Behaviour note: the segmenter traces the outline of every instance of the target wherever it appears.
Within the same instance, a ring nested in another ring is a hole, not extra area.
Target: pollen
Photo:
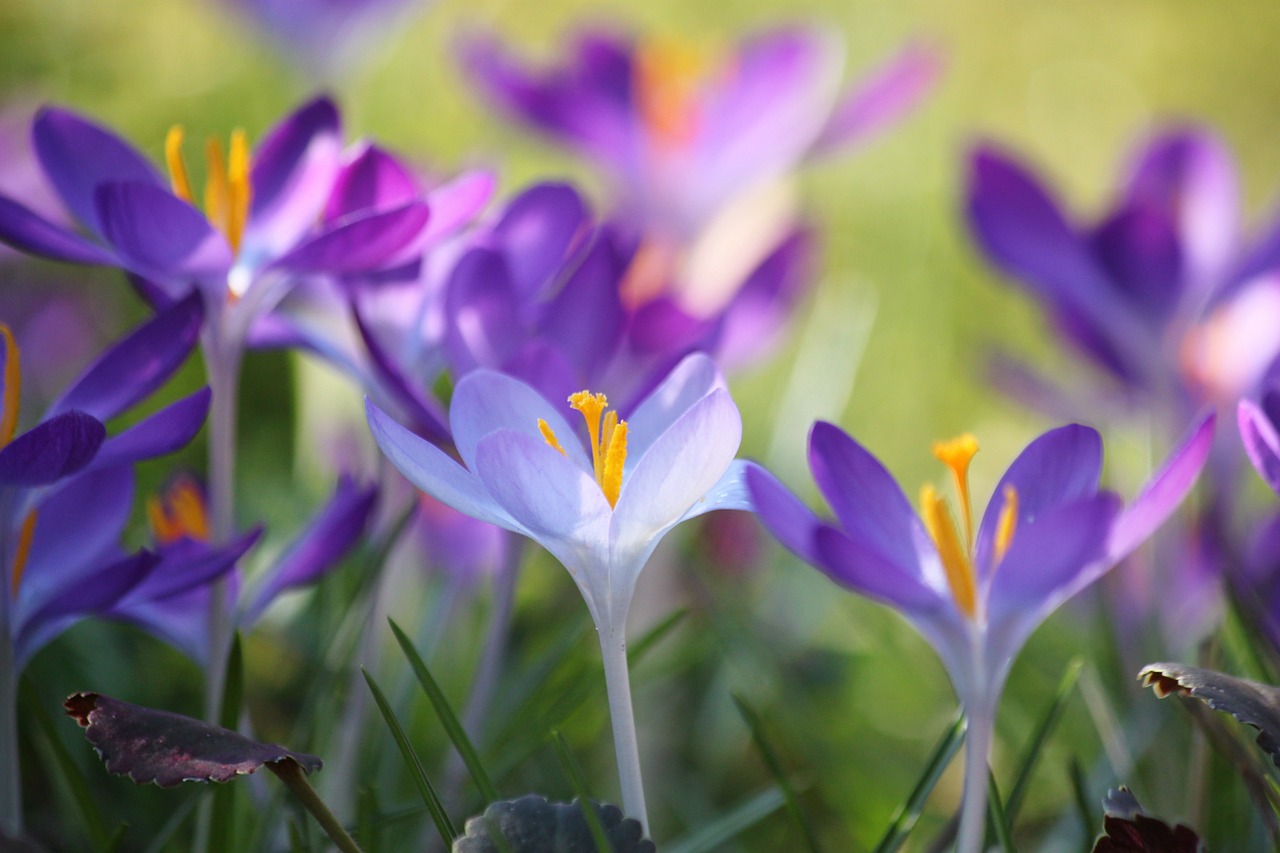
[[[243,130],[237,129],[231,134],[228,153],[224,153],[221,143],[213,137],[207,140],[205,149],[207,174],[204,190],[204,211],[211,224],[223,234],[234,253],[239,252],[252,198],[250,175],[250,157],[247,137]],[[168,132],[165,142],[165,157],[173,192],[179,197],[193,204],[195,198],[188,172],[182,154],[184,131],[180,125],[175,125]]]
[[[20,529],[11,572],[11,593],[17,595],[29,556],[35,529],[37,517],[36,510],[27,512]]]
[[[559,442],[552,429],[544,419],[539,418],[537,423],[541,434],[548,445],[559,452],[563,455],[567,456],[567,452]]]
[[[208,515],[204,497],[199,486],[191,478],[183,477],[174,482],[161,497],[152,496],[148,499],[146,508],[149,523],[156,541],[163,546],[184,538],[205,542],[210,538]]]
[[[620,494],[627,447],[627,423],[619,419],[616,411],[606,411],[608,403],[606,395],[583,390],[568,397],[569,406],[582,414],[586,423],[592,458],[594,476],[611,507],[615,507]],[[550,428],[540,419],[539,428],[548,444],[564,453]]]
[[[17,427],[21,389],[20,354],[15,339],[7,325],[0,323],[0,335],[3,339],[4,349],[3,393],[0,399],[0,447],[4,447],[13,439]]]
[[[670,148],[678,148],[689,144],[698,131],[701,111],[699,100],[709,64],[705,54],[690,44],[672,40],[654,40],[639,46],[633,73],[633,87],[641,120],[657,142]]]

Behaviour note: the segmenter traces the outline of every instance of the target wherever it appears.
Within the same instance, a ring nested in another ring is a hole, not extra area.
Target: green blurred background
[[[880,456],[908,490],[941,475],[929,442],[966,429],[977,433],[985,448],[974,469],[975,494],[987,494],[1009,458],[1048,423],[991,390],[983,376],[990,347],[1002,346],[1068,382],[1087,382],[1071,356],[1058,348],[1031,303],[977,258],[961,216],[966,150],[978,138],[996,139],[1043,170],[1079,216],[1101,211],[1134,139],[1166,120],[1190,120],[1215,127],[1238,157],[1249,224],[1266,218],[1280,182],[1280,74],[1275,69],[1280,3],[1168,0],[832,2],[825,0],[622,3],[611,0],[440,0],[404,16],[362,65],[327,85],[341,103],[349,136],[367,135],[442,172],[480,163],[498,168],[504,193],[539,178],[567,176],[598,189],[581,163],[487,113],[460,76],[451,47],[466,28],[495,27],[529,57],[553,60],[565,33],[588,21],[722,48],[754,28],[795,21],[815,22],[843,38],[850,81],[912,39],[925,39],[944,52],[947,69],[935,94],[906,121],[862,150],[810,167],[801,178],[807,204],[822,233],[823,263],[818,283],[782,353],[733,382],[745,419],[744,453],[773,463],[785,481],[807,489],[803,441],[813,417],[835,419]],[[641,728],[678,700],[664,726],[686,727],[703,764],[649,771],[679,787],[653,793],[673,826],[728,807],[736,765],[764,784],[727,694],[740,689],[766,707],[790,762],[809,790],[831,850],[872,843],[917,776],[924,756],[952,713],[951,689],[929,650],[894,614],[844,595],[809,569],[780,557],[770,569],[740,578],[708,576],[694,605],[711,616],[681,637],[704,655],[680,673],[708,672],[704,698],[691,704],[661,665],[640,671]],[[316,88],[242,20],[212,0],[8,0],[0,4],[0,103],[54,101],[90,113],[160,159],[165,130],[180,121],[194,139],[244,126],[252,138]],[[317,482],[291,430],[299,395],[286,393],[292,358],[272,355],[249,361],[245,383],[245,519],[299,520],[292,482]],[[1024,741],[1068,658],[1103,646],[1107,633],[1078,606],[1039,632],[1017,667],[1001,716],[999,758]],[[1072,753],[1088,767],[1101,752],[1097,711],[1076,700],[1040,774],[1029,814],[1048,824],[1070,798],[1062,763]],[[1130,495],[1153,458],[1144,430],[1099,424],[1107,434],[1113,486]],[[538,573],[525,622],[573,605],[553,567]],[[113,275],[85,275],[120,322],[143,312]],[[776,818],[742,849],[786,850],[786,821]],[[1091,678],[1129,691],[1119,702],[1142,701],[1126,672],[1101,664]],[[948,776],[934,800],[934,824],[955,808],[959,779]],[[1152,782],[1154,804],[1178,810],[1182,789],[1168,779]],[[63,643],[41,658],[47,670],[74,666],[75,646]],[[609,791],[608,749],[593,769]],[[199,448],[185,458],[199,467]]]

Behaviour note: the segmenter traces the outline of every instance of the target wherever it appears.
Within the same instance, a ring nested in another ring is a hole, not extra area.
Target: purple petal
[[[566,400],[573,394],[590,386],[591,382],[585,380],[583,371],[568,358],[557,344],[548,339],[539,337],[525,342],[518,352],[501,365],[501,372],[520,380],[534,389],[547,401]]]
[[[271,255],[279,254],[291,246],[309,229],[313,227],[331,190],[341,148],[341,129],[337,107],[327,98],[322,97],[309,102],[286,118],[265,136],[254,152],[251,167],[252,203],[245,243],[264,244]]]
[[[95,195],[102,184],[124,182],[142,184],[162,191],[166,184],[148,161],[135,149],[113,133],[67,110],[49,107],[40,111],[33,124],[32,131],[34,149],[43,170],[72,214],[93,231],[103,231]]]
[[[121,433],[106,440],[90,465],[93,470],[111,465],[126,464],[175,452],[191,442],[204,424],[210,406],[211,392],[207,387],[164,408]]]
[[[159,187],[140,183],[112,183],[100,185],[95,196],[103,236],[117,253],[122,264],[135,273],[162,283],[176,279],[224,281],[232,262],[231,251],[224,237],[211,226],[205,216],[190,204]]]
[[[816,153],[828,153],[840,148],[858,143],[900,121],[934,90],[942,74],[944,63],[942,53],[936,46],[912,42],[890,60],[872,71],[870,75],[842,100],[833,113],[815,147]]]
[[[1119,211],[1102,224],[1093,235],[1092,242],[1098,260],[1110,275],[1113,282],[1142,315],[1156,324],[1162,323],[1177,309],[1182,293],[1182,259],[1180,243],[1172,222],[1162,211],[1153,207],[1134,207]]]
[[[196,344],[203,319],[202,302],[199,293],[192,293],[172,307],[156,315],[109,349],[92,364],[50,408],[50,415],[76,409],[104,421],[114,417],[147,397],[165,382],[184,361]]]
[[[1242,399],[1238,405],[1237,414],[1238,426],[1245,450],[1256,471],[1273,490],[1280,494],[1280,437],[1277,433],[1275,424],[1259,405],[1250,400]]]
[[[24,663],[44,645],[80,618],[105,612],[139,582],[154,568],[158,560],[156,555],[144,550],[116,562],[99,567],[97,571],[85,577],[74,593],[53,599],[45,608],[31,615],[22,622],[15,640],[15,653],[20,663]]]
[[[396,208],[340,221],[300,245],[272,264],[275,268],[300,273],[352,274],[377,270],[402,260],[399,255],[414,244],[423,232],[429,217],[428,207],[422,202],[411,202]]]
[[[764,525],[782,545],[803,560],[817,566],[816,532],[823,522],[770,472],[756,464],[748,464],[745,474],[747,485],[757,513]]]
[[[1073,423],[1047,432],[1032,441],[1012,463],[997,485],[983,515],[976,538],[976,566],[984,578],[991,568],[991,548],[1004,504],[1004,493],[1011,486],[1017,493],[1018,507],[1017,530],[1029,525],[1040,516],[1066,504],[1075,503],[1097,492],[1102,462],[1102,440],[1094,429]]]
[[[418,201],[420,194],[415,176],[391,154],[371,144],[363,144],[352,160],[339,170],[323,216],[323,222],[330,222],[354,213],[385,210]]]
[[[1152,534],[1176,508],[1190,490],[1204,465],[1212,447],[1216,416],[1211,412],[1195,426],[1188,437],[1168,458],[1160,470],[1147,483],[1114,525],[1108,546],[1107,557],[1111,563],[1119,562]]]
[[[913,508],[892,476],[877,459],[842,430],[830,423],[819,421],[814,424],[810,434],[809,460],[815,481],[843,527],[854,540],[864,543],[903,570],[913,570],[918,565],[921,549],[930,550],[929,540]]]
[[[758,265],[724,309],[716,347],[717,360],[726,370],[761,360],[771,352],[791,319],[796,304],[808,291],[813,281],[816,261],[815,235],[809,229],[796,229]]]
[[[633,459],[640,459],[656,439],[699,401],[718,389],[727,389],[727,384],[713,360],[703,353],[695,353],[683,359],[645,399],[641,401],[626,419],[630,428],[628,436],[628,456]]]
[[[747,469],[755,464],[741,459],[734,459],[716,483],[681,517],[680,522],[714,511],[722,510],[755,511],[755,506],[746,479]]]
[[[496,189],[496,177],[491,171],[473,170],[462,174],[450,181],[431,190],[426,198],[432,214],[424,236],[424,242],[431,243],[453,233],[480,213],[487,204]]]
[[[438,448],[408,431],[366,399],[366,414],[373,436],[386,457],[413,485],[444,503],[468,515],[518,533],[526,532],[493,499],[479,479]]]
[[[159,560],[158,567],[121,599],[115,609],[122,611],[152,603],[163,603],[167,600],[205,586],[233,569],[237,561],[261,539],[262,528],[258,527],[223,547],[212,547],[207,543],[184,538],[160,548],[158,554]]]
[[[944,607],[949,600],[943,597],[893,560],[888,558],[879,547],[866,540],[852,538],[836,528],[820,524],[814,535],[814,544],[817,558],[814,565],[838,583],[866,596],[891,606],[913,619]]]
[[[459,455],[469,469],[476,471],[478,444],[489,435],[501,430],[519,431],[545,444],[539,429],[538,419],[545,420],[572,462],[585,471],[591,470],[592,464],[578,439],[579,431],[572,428],[561,413],[570,411],[567,401],[559,406],[553,405],[525,383],[506,375],[486,370],[478,370],[464,376],[455,388],[450,407],[451,429]]]
[[[514,544],[511,535],[506,531],[463,514],[425,494],[419,493],[413,531],[415,540],[421,549],[427,567],[445,573],[454,581],[468,586],[499,571],[507,562],[509,553]]]
[[[367,324],[361,311],[353,305],[353,315],[359,333],[370,358],[370,362],[377,377],[391,397],[406,410],[413,421],[417,431],[430,441],[444,443],[451,441],[448,427],[444,424],[438,403],[420,390],[421,383],[407,375],[384,348]]]
[[[102,445],[106,432],[101,422],[84,413],[71,411],[43,422],[15,439],[0,451],[0,485],[29,487],[49,484],[79,471],[89,463]]]
[[[270,569],[252,601],[244,610],[240,623],[246,629],[254,624],[268,607],[282,592],[314,582],[339,563],[358,542],[377,503],[378,491],[376,487],[360,488],[345,474],[340,480],[333,496]]]
[[[0,240],[18,250],[55,260],[82,264],[111,265],[116,263],[114,256],[100,246],[69,230],[44,218],[11,198],[0,196]]]
[[[681,519],[718,484],[736,455],[741,440],[742,422],[736,406],[726,390],[716,389],[694,405],[656,439],[625,475],[614,512],[612,534],[614,554],[642,554],[646,557],[660,535]]]
[[[513,199],[493,229],[494,235],[502,249],[516,287],[523,296],[531,296],[557,273],[587,220],[587,209],[580,195],[570,185],[546,183],[533,186]]]
[[[592,245],[560,291],[546,308],[539,326],[539,334],[559,344],[560,348],[583,373],[592,366],[605,363],[620,345],[625,318],[618,285],[626,271],[630,258],[621,256],[608,239],[597,239]]]
[[[446,333],[445,344],[451,366],[457,374],[464,374],[478,367],[495,368],[505,363],[516,353],[527,336],[520,318],[521,303],[508,265],[498,252],[482,248],[473,248],[460,259],[450,275],[445,296]]]

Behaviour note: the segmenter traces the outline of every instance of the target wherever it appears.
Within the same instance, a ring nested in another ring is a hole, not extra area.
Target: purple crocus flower
[[[1260,476],[1275,491],[1280,494],[1280,362],[1277,362],[1261,384],[1258,399],[1244,398],[1239,401],[1237,411],[1239,432],[1247,455]]]
[[[403,427],[371,403],[368,407],[369,426],[385,455],[416,487],[466,514],[538,541],[562,563],[578,586],[599,631],[626,813],[644,821],[645,811],[626,670],[625,625],[637,577],[661,538],[679,522],[715,509],[748,509],[740,462],[734,461],[741,435],[741,420],[718,371],[705,354],[687,357],[625,422],[609,411],[604,395],[580,392],[570,396],[570,403],[586,420],[586,449],[557,406],[516,378],[486,370],[475,370],[459,380],[450,405],[451,432],[461,462]]]
[[[978,244],[991,261],[1040,299],[1063,338],[1135,398],[1171,405],[1175,424],[1202,403],[1227,404],[1248,393],[1280,349],[1280,333],[1266,319],[1280,309],[1280,242],[1272,232],[1245,242],[1239,232],[1239,197],[1233,162],[1223,143],[1206,128],[1179,127],[1157,133],[1141,145],[1121,180],[1111,208],[1095,222],[1076,223],[1030,169],[992,144],[979,145],[970,157],[967,215]]]
[[[960,505],[960,524],[931,485],[922,489],[919,517],[889,472],[872,455],[838,427],[817,422],[810,435],[810,462],[815,480],[837,517],[834,523],[821,520],[765,470],[753,466],[745,476],[761,520],[787,548],[841,584],[901,611],[929,641],[942,659],[968,719],[965,796],[957,849],[964,853],[980,850],[984,829],[987,768],[997,702],[1012,663],[1028,636],[1058,605],[1092,583],[1148,537],[1189,491],[1206,459],[1212,441],[1213,415],[1202,421],[1127,509],[1117,496],[1097,490],[1103,451],[1098,433],[1081,425],[1064,426],[1036,438],[1008,468],[977,526],[969,495],[967,471],[978,445],[971,435],[935,445],[935,453],[951,471]]]
[[[807,157],[859,143],[896,122],[931,90],[941,67],[935,52],[913,45],[874,72],[860,88],[840,93],[842,56],[839,44],[821,30],[792,27],[763,32],[748,39],[717,61],[690,45],[640,40],[598,31],[583,32],[571,43],[565,63],[543,71],[527,70],[492,37],[474,38],[465,44],[463,58],[470,77],[501,111],[584,155],[609,177],[621,211],[647,233],[694,235],[742,191],[785,175]]]

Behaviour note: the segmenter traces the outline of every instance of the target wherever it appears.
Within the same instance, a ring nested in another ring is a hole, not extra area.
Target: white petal
[[[561,413],[569,411],[567,400],[559,403],[549,401],[527,384],[507,375],[487,370],[476,370],[466,375],[458,382],[450,403],[451,431],[460,456],[469,469],[476,471],[476,448],[482,439],[494,432],[506,429],[517,431],[543,441],[538,426],[539,417],[546,421],[571,459],[584,470],[590,470],[591,465],[576,431],[572,429]]]
[[[695,353],[683,359],[651,394],[641,401],[627,420],[629,427],[628,440],[629,444],[628,459],[635,465],[658,437],[696,403],[718,388],[727,388],[724,379],[713,361],[704,353]]]

